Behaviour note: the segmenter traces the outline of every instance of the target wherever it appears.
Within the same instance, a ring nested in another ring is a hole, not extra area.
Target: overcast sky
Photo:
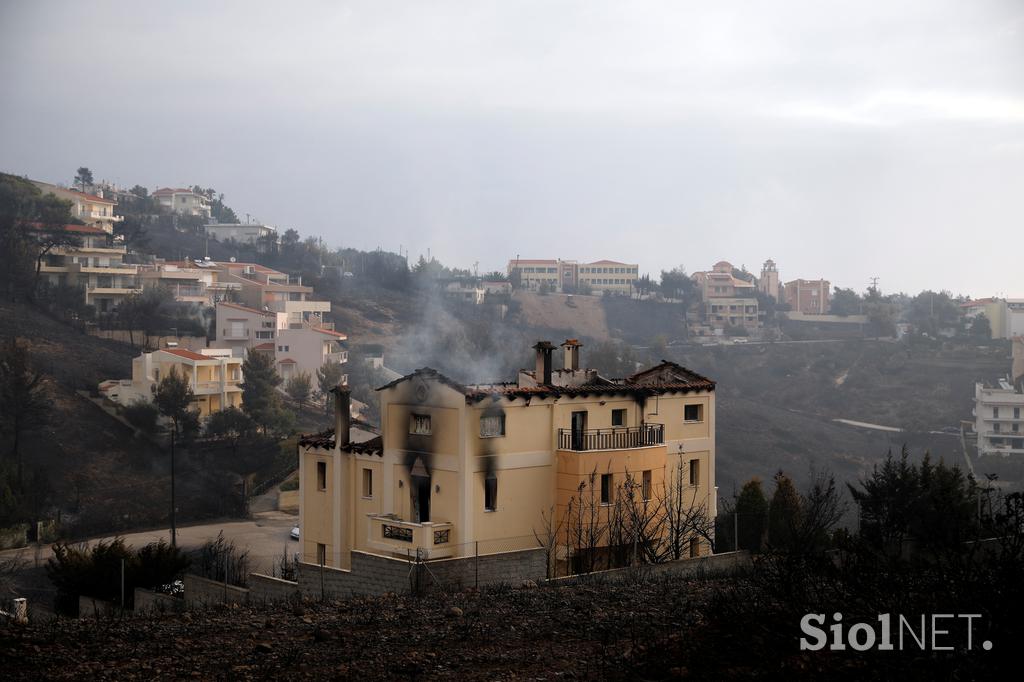
[[[950,0],[826,2],[451,2],[8,2],[0,1],[0,170],[67,184],[80,164],[120,184],[213,186],[237,212],[341,246],[399,248],[465,267],[500,269],[511,257],[633,261],[650,274],[681,264],[691,273],[724,258],[758,273],[765,258],[776,259],[783,280],[820,277],[861,290],[877,275],[884,291],[942,288],[975,296],[1024,294],[1024,4],[1016,0]]]

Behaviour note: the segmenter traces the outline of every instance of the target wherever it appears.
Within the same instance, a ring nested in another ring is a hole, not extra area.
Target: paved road
[[[222,530],[225,538],[234,541],[237,547],[249,549],[251,571],[268,572],[286,549],[292,556],[298,549],[298,543],[290,538],[290,530],[298,521],[298,516],[275,511],[255,513],[251,520],[227,521],[183,527],[177,529],[178,545],[186,549],[199,547],[208,540],[216,538]],[[37,549],[33,546],[16,550],[7,550],[0,552],[0,561],[18,556],[30,565],[43,563],[53,555],[50,545],[43,545]],[[121,536],[128,544],[138,548],[161,539],[169,542],[170,534],[169,529],[157,530],[125,534]]]

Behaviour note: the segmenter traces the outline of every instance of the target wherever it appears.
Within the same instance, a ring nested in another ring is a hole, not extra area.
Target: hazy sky
[[[516,256],[639,261],[643,273],[681,264],[693,272],[724,258],[758,273],[765,258],[776,259],[783,279],[824,277],[862,290],[874,275],[886,291],[944,287],[958,293],[1024,295],[1024,5],[1016,0],[924,0],[905,2],[480,2],[61,2],[0,0],[0,170],[68,183],[80,164],[119,184],[213,186],[237,212],[339,245],[432,253],[448,264],[495,270]]]

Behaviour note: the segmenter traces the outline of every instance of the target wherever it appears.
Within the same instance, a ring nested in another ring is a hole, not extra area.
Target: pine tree
[[[276,424],[280,423],[284,411],[281,402],[281,395],[276,391],[282,380],[275,370],[270,357],[264,353],[249,352],[242,365],[243,381],[242,408],[265,433]]]
[[[801,520],[801,499],[791,479],[779,471],[775,477],[776,488],[769,506],[768,519],[768,540],[772,547],[785,550],[792,549],[799,532]]]

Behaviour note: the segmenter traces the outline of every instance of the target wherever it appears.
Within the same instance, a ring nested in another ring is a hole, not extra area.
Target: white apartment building
[[[209,200],[205,195],[194,193],[191,189],[179,188],[162,188],[154,191],[151,195],[159,206],[172,212],[183,215],[199,216],[209,220],[211,214],[211,208]]]
[[[234,241],[239,243],[258,244],[263,240],[268,238],[277,239],[277,229],[271,226],[258,224],[229,223],[231,224],[208,224],[204,226],[206,234],[211,238],[221,242]]]
[[[90,194],[44,182],[32,180],[33,184],[40,189],[43,194],[52,194],[61,199],[72,202],[71,213],[73,217],[78,219],[90,226],[98,227],[108,234],[112,234],[114,224],[123,221],[123,217],[114,215],[116,201],[102,196],[102,189],[99,195]]]
[[[979,382],[975,386],[975,428],[979,455],[1024,455],[1024,337],[1018,336],[1013,339],[1013,362],[1010,376],[999,380],[998,385],[990,387]]]

